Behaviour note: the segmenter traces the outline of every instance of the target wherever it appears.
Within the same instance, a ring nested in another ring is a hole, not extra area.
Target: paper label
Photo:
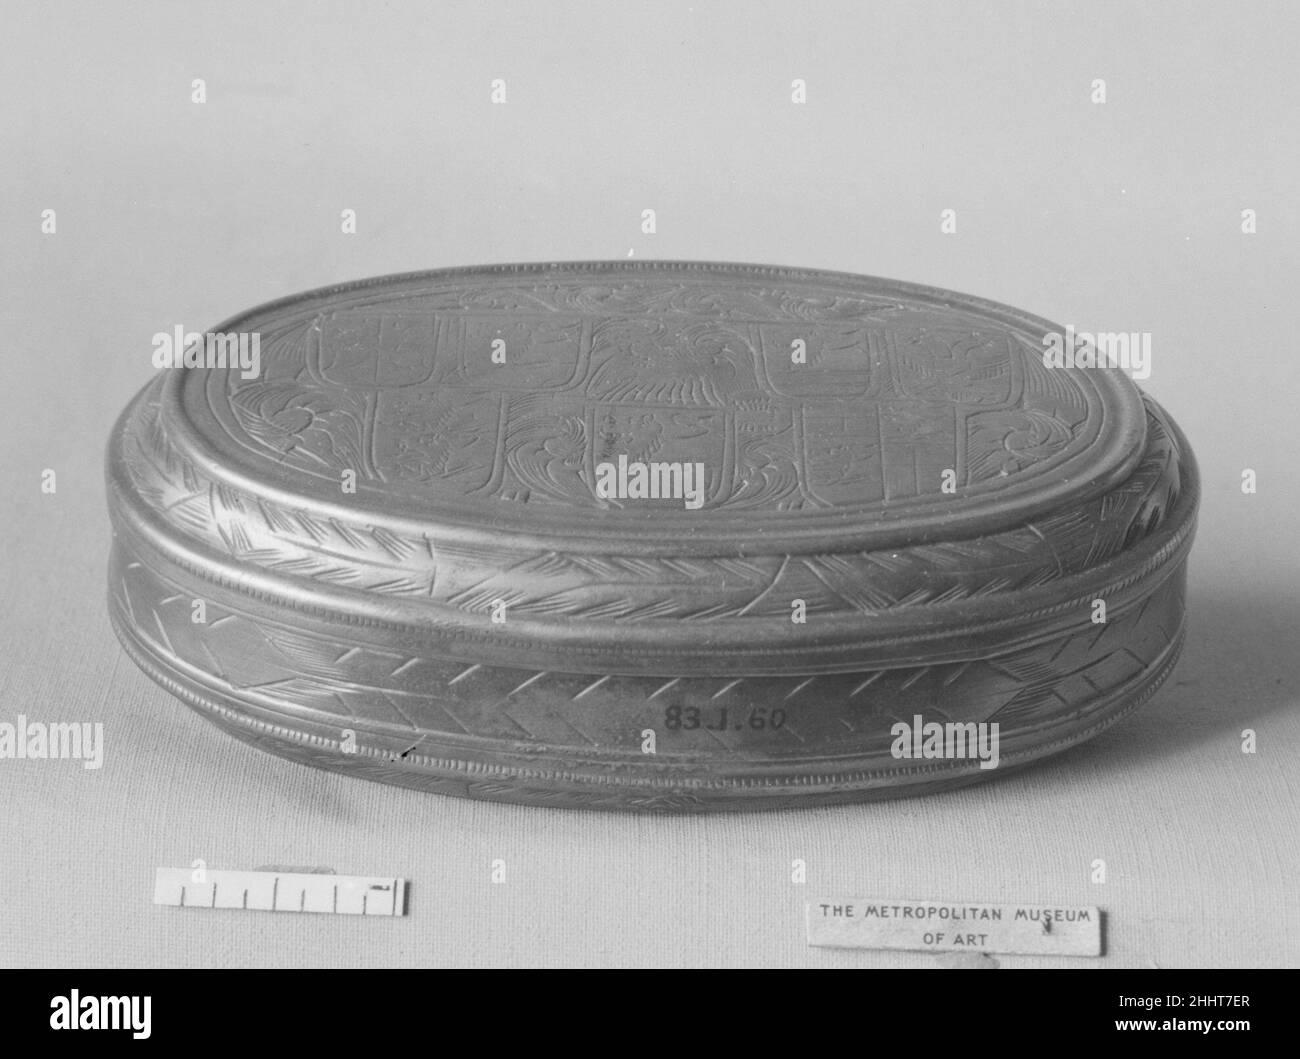
[[[1026,905],[959,904],[931,901],[861,898],[833,898],[806,904],[808,944],[817,947],[908,950],[946,952],[989,952],[1015,954],[1101,956],[1101,917],[1099,908]]]

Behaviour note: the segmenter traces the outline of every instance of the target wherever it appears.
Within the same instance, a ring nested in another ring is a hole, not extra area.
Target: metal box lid
[[[161,372],[124,413],[110,441],[108,477],[120,562],[262,630],[223,660],[187,609],[145,618],[132,607],[166,593],[114,585],[115,618],[141,658],[176,657],[196,669],[179,683],[218,679],[228,708],[240,712],[268,672],[294,693],[279,707],[314,722],[338,681],[358,695],[346,653],[363,647],[413,667],[423,659],[474,675],[478,669],[592,678],[581,698],[608,699],[610,679],[758,682],[967,664],[1089,631],[1088,608],[1100,597],[1122,613],[1182,567],[1196,505],[1195,465],[1175,425],[1117,368],[1051,367],[1042,355],[1053,324],[988,301],[910,284],[807,270],[696,263],[611,262],[471,268],[382,278],[286,298],[231,319],[179,370]],[[646,715],[622,692],[602,708],[611,753],[633,748]],[[603,741],[531,731],[525,721],[509,741],[514,751],[565,752],[565,737],[601,757]],[[405,717],[399,701],[389,713],[414,733],[507,739],[455,721]],[[766,753],[720,741],[710,750],[760,764]],[[326,635],[345,661],[329,663],[320,638]],[[842,705],[826,705],[828,731]]]

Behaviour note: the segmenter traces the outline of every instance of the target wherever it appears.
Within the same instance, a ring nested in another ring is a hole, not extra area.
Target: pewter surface
[[[898,762],[889,757],[890,725],[916,714],[1003,725],[1005,772],[1089,737],[1151,695],[1171,669],[1182,639],[1185,569],[1198,495],[1195,462],[1175,424],[1119,373],[1043,368],[1044,320],[967,296],[863,277],[730,265],[600,263],[454,270],[376,280],[285,299],[214,328],[262,334],[261,376],[211,370],[164,373],[125,412],[109,445],[110,498],[117,541],[109,577],[112,618],[131,655],[158,681],[237,736],[308,763],[436,791],[548,804],[639,809],[751,808],[889,796],[989,778],[971,762]],[[597,496],[595,465],[621,455],[636,461],[699,461],[709,472],[700,509]],[[1099,629],[1090,619],[1095,598],[1106,599],[1110,618]],[[190,621],[193,598],[208,601],[208,622]],[[351,754],[339,736],[345,728],[361,741]],[[645,754],[644,732],[657,732],[657,751]]]
[[[1132,472],[1145,420],[1135,388],[1118,372],[1050,370],[1041,363],[1045,322],[979,301],[902,284],[802,271],[702,265],[576,266],[437,274],[288,301],[235,319],[220,329],[263,334],[263,374],[250,381],[235,371],[188,374],[180,398],[197,436],[219,458],[266,477],[296,471],[296,489],[334,499],[341,472],[355,471],[362,498],[383,513],[539,534],[617,536],[631,546],[690,536],[725,545],[772,538],[830,549],[927,533],[933,520],[984,531],[1101,491]],[[708,479],[703,511],[642,507],[595,495],[595,465],[618,455],[641,461],[701,461]],[[806,362],[791,359],[800,344]]]

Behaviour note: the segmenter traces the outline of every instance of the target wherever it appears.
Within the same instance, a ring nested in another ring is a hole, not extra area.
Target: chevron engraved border
[[[523,556],[505,549],[496,554],[469,548],[435,552],[428,536],[412,537],[363,518],[324,517],[308,505],[287,505],[213,480],[169,440],[156,393],[160,379],[135,407],[121,430],[124,460],[135,495],[192,539],[231,558],[285,577],[306,579],[382,594],[432,600],[471,614],[486,615],[493,599],[504,598],[513,614],[619,622],[744,619],[790,563],[805,567],[798,594],[820,615],[844,611],[871,615],[894,608],[929,606],[1017,591],[1044,584],[1099,566],[1157,531],[1185,488],[1196,489],[1195,472],[1163,410],[1146,397],[1148,447],[1135,473],[1118,488],[1078,506],[993,535],[869,552],[743,557],[576,555],[551,550]],[[438,566],[448,560],[479,571],[467,588],[443,589]],[[677,598],[683,585],[692,586],[690,603]],[[548,591],[532,591],[520,585],[543,585]]]
[[[1117,371],[1054,371],[1033,348],[1041,319],[965,295],[868,277],[709,263],[578,264],[455,270],[383,278],[295,296],[233,317],[219,331],[260,333],[261,373],[166,371],[126,407],[109,438],[106,472],[113,535],[108,612],[126,651],[151,678],[240,740],[309,765],[426,790],[531,804],[658,811],[771,808],[928,793],[1015,770],[1091,737],[1148,699],[1168,676],[1183,645],[1186,577],[1200,495],[1197,461],[1175,421]],[[697,505],[594,488],[600,468],[615,457],[698,471]],[[803,377],[786,362],[806,331],[815,367]],[[500,373],[483,359],[504,333],[514,357]]]

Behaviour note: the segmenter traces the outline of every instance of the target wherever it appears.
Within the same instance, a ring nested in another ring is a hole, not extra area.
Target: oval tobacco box
[[[1089,738],[1150,697],[1171,671],[1183,640],[1185,568],[1199,495],[1194,457],[1176,424],[1117,367],[1048,361],[1054,325],[1010,308],[943,290],[837,273],[705,263],[612,262],[472,268],[388,277],[311,292],[254,309],[211,331],[133,399],[109,439],[107,473],[115,539],[109,576],[111,618],[128,653],[151,677],[218,725],[261,748],[316,766],[449,794],[560,806],[673,810],[782,807],[916,793],[994,776]]]

